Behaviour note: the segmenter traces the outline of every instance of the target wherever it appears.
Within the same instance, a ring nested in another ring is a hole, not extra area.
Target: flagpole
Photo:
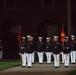
[[[22,61],[21,60],[22,58],[20,54],[20,66]],[[21,36],[20,38],[20,50],[21,48]],[[21,25],[20,28],[21,30]]]
[[[22,61],[21,60],[22,58],[20,54],[20,66]],[[20,50],[21,48],[21,41],[19,47],[20,45]]]
[[[62,56],[62,63],[64,63],[64,52],[63,54],[64,48],[64,44],[65,34],[64,27],[64,23],[62,27],[61,37],[62,47],[62,52],[61,50]]]
[[[19,44],[19,51],[21,48],[21,26],[19,26],[18,37],[17,37]],[[21,52],[20,54],[20,66],[21,64]]]

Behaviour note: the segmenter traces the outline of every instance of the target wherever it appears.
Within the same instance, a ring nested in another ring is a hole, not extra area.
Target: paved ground
[[[10,75],[8,74],[15,75],[40,75],[38,74],[43,75],[67,75],[72,71],[76,69],[76,64],[70,64],[70,67],[69,68],[65,68],[64,65],[65,64],[60,64],[60,67],[58,68],[54,68],[54,64],[45,64],[47,63],[41,64],[36,63],[32,65],[34,66],[31,68],[23,68],[20,66],[9,69],[4,70],[0,71],[0,75]]]

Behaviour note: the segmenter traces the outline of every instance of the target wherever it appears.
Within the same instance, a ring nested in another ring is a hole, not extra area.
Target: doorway
[[[53,37],[56,33],[57,35],[57,30],[58,30],[56,25],[48,25],[47,28],[47,36],[51,37],[52,40],[53,38]]]

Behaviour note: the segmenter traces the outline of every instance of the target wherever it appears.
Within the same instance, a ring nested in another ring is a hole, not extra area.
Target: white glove
[[[19,53],[20,56],[23,54]]]

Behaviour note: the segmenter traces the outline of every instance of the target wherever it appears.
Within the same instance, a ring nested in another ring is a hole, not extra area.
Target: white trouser
[[[76,50],[75,52],[75,62],[76,60]]]
[[[38,52],[38,55],[39,63],[43,63],[43,52]]]
[[[61,53],[62,59],[62,63],[64,63],[64,53],[63,52]]]
[[[47,63],[51,63],[51,52],[46,52],[47,62]]]
[[[64,66],[69,66],[69,54],[64,54],[64,58],[65,62],[64,60]]]
[[[32,63],[34,63],[35,57],[34,58],[35,53],[33,51],[32,56]]]
[[[59,67],[59,54],[54,54],[54,63],[55,67]]]
[[[31,67],[32,65],[32,53],[28,54],[30,53],[26,53],[27,65],[27,66]]]
[[[71,63],[75,63],[75,58],[76,54],[75,56],[76,52],[75,51],[71,51]]]
[[[21,53],[22,61],[22,66],[26,66],[26,53],[22,54]]]
[[[0,59],[2,59],[2,55],[3,51],[0,51]]]

